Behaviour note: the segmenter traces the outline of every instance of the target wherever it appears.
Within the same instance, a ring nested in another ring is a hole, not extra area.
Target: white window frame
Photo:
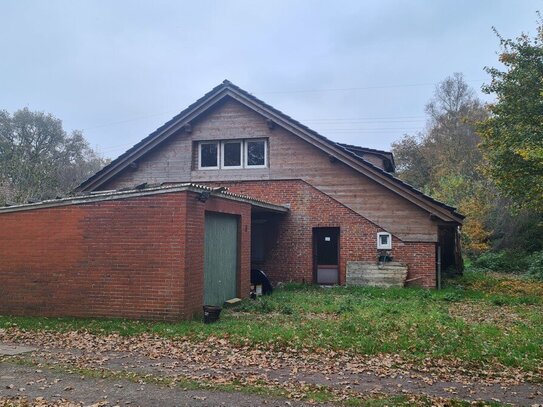
[[[245,139],[244,144],[245,144],[244,151],[245,164],[244,168],[250,168],[248,169],[257,168],[267,168],[268,164],[268,149],[267,145],[268,145],[267,139],[263,138],[256,138],[254,139]],[[264,164],[262,165],[249,165],[248,162],[248,143],[251,142],[258,142],[260,141],[264,142]]]
[[[220,168],[220,158],[221,142],[219,141],[201,141],[199,142],[198,143],[198,169],[201,170],[215,170]],[[202,167],[201,163],[202,153],[201,151],[204,144],[216,144],[217,146],[217,155],[216,159],[217,165],[212,167]]]
[[[380,250],[391,250],[392,248],[392,236],[390,233],[386,232],[378,232],[377,235],[377,249]],[[387,236],[388,238],[388,244],[382,244],[381,241],[381,236]]]
[[[220,145],[221,155],[221,159],[220,163],[221,165],[221,169],[226,169],[224,170],[233,169],[239,169],[244,168],[244,140],[242,139],[234,139],[232,140],[227,140],[221,141],[221,147]],[[240,144],[240,165],[238,166],[225,166],[224,161],[225,150],[224,147],[227,144],[234,144],[232,143]]]

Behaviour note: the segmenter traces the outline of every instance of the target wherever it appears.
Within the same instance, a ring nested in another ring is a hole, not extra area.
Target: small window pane
[[[380,235],[381,243],[381,245],[386,246],[384,245],[388,245],[388,240],[389,236],[387,235]]]
[[[217,143],[204,143],[200,145],[201,150],[200,151],[201,154],[200,159],[201,159],[200,164],[201,168],[210,167],[217,167],[218,165],[217,159],[218,145]]]
[[[226,167],[237,167],[241,166],[241,142],[229,142],[223,144],[224,150],[224,161],[223,165]]]
[[[247,166],[265,166],[265,140],[260,140],[258,141],[247,141]]]

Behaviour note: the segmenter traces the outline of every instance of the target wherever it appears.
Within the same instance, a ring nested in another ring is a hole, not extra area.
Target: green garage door
[[[205,218],[205,242],[204,265],[204,305],[217,305],[222,306],[224,301],[237,297],[237,280],[238,244],[238,217],[230,215],[226,215],[215,213],[206,213]]]

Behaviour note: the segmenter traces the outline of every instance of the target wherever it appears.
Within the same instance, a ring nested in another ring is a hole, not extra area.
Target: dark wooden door
[[[237,296],[238,245],[238,217],[216,213],[206,213],[205,218],[205,237],[204,260],[204,304],[222,306],[224,302]]]
[[[340,228],[330,228],[313,228],[314,267],[315,279],[317,284],[339,284],[339,244]]]

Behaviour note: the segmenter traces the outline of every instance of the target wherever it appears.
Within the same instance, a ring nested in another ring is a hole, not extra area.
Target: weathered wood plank
[[[429,213],[374,181],[362,175],[341,162],[331,162],[327,154],[307,142],[279,127],[269,128],[265,118],[237,102],[231,101],[221,104],[192,123],[192,133],[181,132],[139,161],[137,169],[128,169],[100,189],[108,189],[131,186],[146,182],[156,183],[163,182],[189,182],[298,179],[302,179],[346,206],[405,241],[437,242],[437,224],[429,218]],[[223,140],[241,138],[268,138],[268,168],[250,169],[196,170],[195,161],[197,157],[194,150],[198,140]]]
[[[389,263],[379,264],[355,261],[347,261],[346,284],[349,285],[363,285],[385,287],[403,287],[404,284],[407,277],[408,267],[400,263]]]

